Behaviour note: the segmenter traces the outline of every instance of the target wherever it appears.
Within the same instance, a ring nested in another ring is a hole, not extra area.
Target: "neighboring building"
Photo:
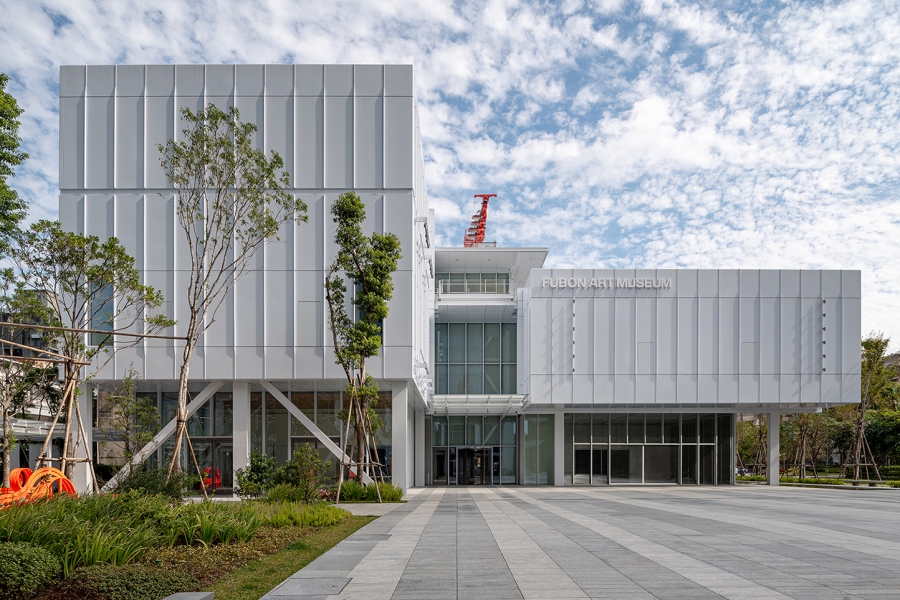
[[[309,223],[292,226],[258,253],[257,267],[239,282],[196,352],[191,389],[198,409],[189,423],[195,450],[204,466],[221,471],[221,487],[227,490],[252,448],[285,460],[295,445],[310,442],[328,457],[340,444],[343,373],[335,363],[325,312],[323,271],[334,251],[329,205],[340,193],[354,188],[366,202],[369,231],[391,231],[400,237],[403,253],[384,330],[383,354],[368,364],[383,393],[378,409],[386,424],[377,434],[378,449],[394,481],[404,487],[451,484],[732,483],[734,468],[734,414],[741,412],[795,412],[859,401],[860,275],[858,271],[655,270],[542,270],[548,249],[479,247],[434,249],[434,216],[428,207],[411,65],[182,65],[62,67],[60,87],[60,218],[65,229],[120,239],[135,258],[146,282],[164,292],[168,315],[186,323],[183,301],[185,259],[170,188],[160,168],[156,145],[180,134],[179,109],[237,105],[243,119],[259,125],[258,147],[281,153],[293,180],[290,189],[309,205]],[[121,352],[94,380],[105,387],[132,366],[144,377],[138,393],[155,395],[165,420],[174,415],[180,352],[173,342],[151,340]],[[290,413],[308,416],[309,429]]]

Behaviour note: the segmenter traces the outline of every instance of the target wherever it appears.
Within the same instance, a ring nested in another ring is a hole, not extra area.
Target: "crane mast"
[[[474,247],[480,244],[484,241],[487,216],[488,212],[488,205],[490,198],[498,196],[496,194],[475,194],[473,198],[481,198],[482,202],[478,211],[473,215],[470,227],[465,231],[464,238],[464,247]]]

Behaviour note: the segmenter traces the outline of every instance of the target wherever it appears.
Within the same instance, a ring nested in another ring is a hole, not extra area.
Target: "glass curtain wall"
[[[509,294],[509,273],[435,273],[436,292],[447,294]]]
[[[554,481],[554,415],[545,415],[536,414],[523,416],[523,424],[524,458],[523,469],[524,483],[535,485],[552,485]]]
[[[729,414],[566,413],[564,427],[565,484],[584,485],[600,485],[621,483],[718,484],[733,484],[734,415]],[[526,434],[526,466],[528,462],[528,447]]]
[[[435,327],[435,394],[471,395],[492,394],[516,394],[516,323],[437,323]]]
[[[432,416],[432,484],[437,485],[492,485],[516,483],[517,431],[517,417],[489,416]]]

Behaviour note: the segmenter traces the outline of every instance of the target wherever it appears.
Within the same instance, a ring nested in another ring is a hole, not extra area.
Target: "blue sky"
[[[487,238],[504,245],[549,246],[548,267],[846,268],[863,270],[863,331],[885,331],[900,348],[900,187],[900,13],[892,2],[703,2],[600,0],[463,2],[392,0],[365,2],[180,2],[0,0],[0,69],[14,78],[9,88],[26,111],[22,131],[31,159],[14,182],[32,205],[32,218],[56,216],[58,159],[58,65],[65,64],[245,62],[414,63],[429,195],[437,214],[439,244],[457,246],[474,207],[473,193],[499,193],[491,207]]]

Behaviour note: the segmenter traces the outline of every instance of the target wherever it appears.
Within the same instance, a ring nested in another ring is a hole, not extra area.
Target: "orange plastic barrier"
[[[55,494],[61,494],[77,495],[73,483],[58,469],[51,467],[44,467],[33,472],[28,468],[14,469],[10,474],[10,488],[0,488],[0,507],[5,507],[13,504],[28,502],[51,497]]]

